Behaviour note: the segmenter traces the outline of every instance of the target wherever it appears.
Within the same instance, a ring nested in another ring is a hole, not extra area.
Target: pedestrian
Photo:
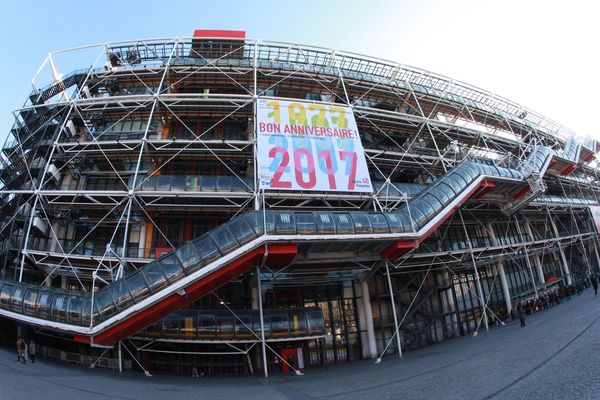
[[[35,358],[37,350],[36,344],[34,340],[32,339],[31,339],[29,344],[28,351],[29,357],[31,361],[32,364],[36,363],[35,362]]]
[[[23,346],[23,357],[25,361],[24,360],[25,364],[29,359],[28,349],[28,345],[26,341],[24,340],[22,340]]]
[[[595,297],[597,295],[598,287],[598,281],[594,273],[590,277],[591,284],[594,290]]]
[[[18,358],[17,362],[21,362],[25,363],[24,350],[24,343],[23,339],[19,336],[17,339],[16,344]]]
[[[519,307],[517,311],[518,317],[520,321],[520,327],[525,327],[525,315],[521,307]]]

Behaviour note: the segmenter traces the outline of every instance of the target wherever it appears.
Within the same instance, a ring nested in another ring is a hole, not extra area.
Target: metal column
[[[262,297],[260,277],[260,269],[258,266],[256,267],[257,281],[258,301],[260,320],[261,337],[263,360],[263,364],[264,374],[265,378],[268,378],[268,370],[266,352],[266,346],[264,328],[264,319],[263,310]]]
[[[392,285],[389,270],[389,266],[387,261],[385,261],[386,272],[388,285],[390,294],[390,299],[392,310],[396,337],[399,357],[401,358],[403,357],[402,353],[400,333],[400,329],[397,318],[397,314],[395,304]]]

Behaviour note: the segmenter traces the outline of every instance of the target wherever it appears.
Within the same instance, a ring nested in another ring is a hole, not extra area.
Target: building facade
[[[0,252],[0,323],[35,339],[44,351],[81,362],[172,373],[255,373],[284,372],[394,354],[490,328],[508,319],[516,304],[568,289],[599,269],[598,234],[594,220],[599,190],[596,140],[579,138],[548,118],[484,90],[430,72],[371,57],[308,46],[246,39],[243,31],[196,31],[193,38],[122,42],[51,53],[40,69],[50,76],[48,86],[35,86],[16,118],[1,155]],[[59,67],[87,58],[96,65],[61,75]]]

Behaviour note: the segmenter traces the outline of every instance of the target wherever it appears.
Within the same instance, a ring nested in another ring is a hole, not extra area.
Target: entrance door
[[[285,348],[281,350],[281,356],[286,361],[282,363],[282,370],[285,374],[291,372],[290,365],[294,368],[298,368],[298,364],[297,349],[295,348]]]

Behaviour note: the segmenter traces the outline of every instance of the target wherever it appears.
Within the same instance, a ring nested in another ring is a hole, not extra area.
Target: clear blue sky
[[[445,1],[426,0],[418,1],[371,0],[353,1],[150,1],[60,1],[15,1],[3,3],[1,29],[5,59],[0,64],[0,80],[3,90],[0,99],[0,135],[1,141],[12,124],[11,110],[18,107],[27,84],[49,51],[95,43],[150,37],[190,37],[196,28],[247,30],[247,37],[309,44],[372,55],[423,68],[473,84],[509,98],[537,111],[582,134],[600,135],[595,122],[598,104],[594,97],[600,92],[598,43],[600,28],[597,19],[600,9],[593,1],[485,1],[467,0]],[[85,58],[77,67],[86,68],[95,60]],[[70,68],[59,65],[59,71],[67,74]]]

